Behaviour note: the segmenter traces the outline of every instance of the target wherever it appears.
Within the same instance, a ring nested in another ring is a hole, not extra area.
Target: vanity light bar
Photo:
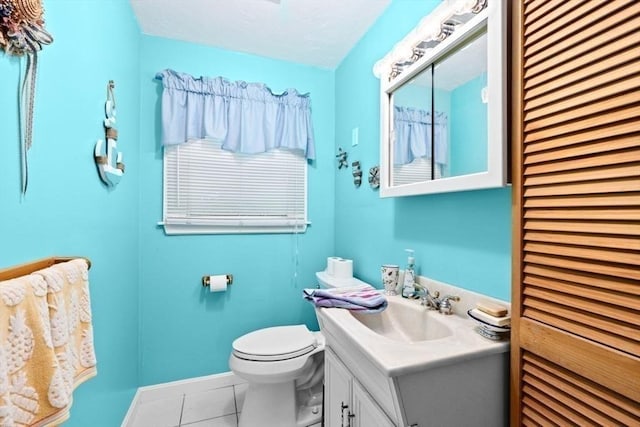
[[[390,82],[415,62],[425,55],[428,50],[434,48],[488,6],[488,0],[449,0],[444,2],[432,12],[424,18],[420,22],[408,35],[395,45],[393,49],[384,57],[375,63],[373,67],[373,74],[379,79],[385,74]]]

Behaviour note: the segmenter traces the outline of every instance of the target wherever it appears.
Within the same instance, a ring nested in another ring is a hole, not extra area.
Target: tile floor
[[[132,425],[134,427],[176,427],[180,426],[191,427],[237,427],[238,419],[238,409],[242,407],[247,384],[239,384],[195,393],[185,394],[149,401],[139,404]]]

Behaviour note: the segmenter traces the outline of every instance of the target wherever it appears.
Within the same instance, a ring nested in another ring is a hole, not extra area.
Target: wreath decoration
[[[49,33],[44,29],[44,11],[40,0],[0,0],[0,46],[3,47],[6,53],[19,56],[30,53],[34,53],[42,49],[42,46],[52,43],[53,39]]]
[[[53,37],[44,29],[44,12],[41,0],[0,0],[0,46],[7,55],[20,56],[26,57],[26,70],[23,74],[20,93],[21,152],[22,194],[26,193],[28,179],[27,152],[32,144],[33,114],[34,109],[37,68],[37,54],[43,46],[53,43]]]

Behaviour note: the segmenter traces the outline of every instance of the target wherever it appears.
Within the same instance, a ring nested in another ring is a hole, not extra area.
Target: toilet
[[[324,372],[324,355],[325,339],[321,332],[309,331],[305,325],[292,325],[271,327],[257,330],[244,335],[235,340],[232,345],[233,350],[229,360],[229,365],[234,374],[244,379],[249,383],[242,409],[238,408],[240,413],[239,427],[299,427],[320,426],[322,419],[322,392]],[[316,276],[320,287],[331,288],[357,285],[364,283],[356,279],[337,279],[324,272],[317,272]]]

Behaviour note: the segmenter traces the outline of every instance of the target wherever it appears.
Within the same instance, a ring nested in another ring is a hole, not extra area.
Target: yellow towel
[[[72,260],[17,279],[0,282],[0,426],[40,426],[59,425],[68,418],[74,387],[97,374],[92,328],[87,265],[84,260]]]

